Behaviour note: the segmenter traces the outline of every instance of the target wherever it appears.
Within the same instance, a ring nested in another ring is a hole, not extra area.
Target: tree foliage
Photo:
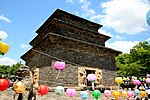
[[[22,62],[18,62],[18,63],[11,66],[5,65],[1,65],[0,68],[0,74],[3,75],[8,78],[12,75],[16,75],[17,70],[18,72],[19,67],[23,65],[23,64],[20,63]]]
[[[116,62],[117,72],[119,76],[132,76],[132,75],[136,76],[140,75],[144,75],[150,72],[150,46],[147,41],[143,41],[145,42],[141,42],[139,43],[131,49],[130,48],[130,52],[129,54],[125,53],[126,54],[120,54],[120,55],[116,57]]]

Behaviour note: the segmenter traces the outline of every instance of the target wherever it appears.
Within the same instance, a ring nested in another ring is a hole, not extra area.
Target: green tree
[[[1,75],[6,75],[4,76],[8,78],[12,75],[16,75],[17,70],[18,72],[19,67],[23,65],[23,64],[20,63],[22,62],[19,62],[11,66],[3,65],[0,66],[0,71]]]
[[[126,76],[135,75],[133,76],[140,75],[144,75],[148,73],[149,71],[150,73],[150,46],[146,40],[145,42],[141,42],[135,46],[131,49],[130,50],[130,54],[120,54],[117,58],[116,56],[116,60],[117,72],[119,76]]]

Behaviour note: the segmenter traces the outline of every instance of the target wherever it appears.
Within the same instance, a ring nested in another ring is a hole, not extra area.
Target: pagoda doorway
[[[86,70],[86,76],[87,78],[88,74],[95,74],[95,70]],[[92,86],[91,82],[87,80],[87,86]],[[95,85],[95,84],[94,83],[94,85]]]

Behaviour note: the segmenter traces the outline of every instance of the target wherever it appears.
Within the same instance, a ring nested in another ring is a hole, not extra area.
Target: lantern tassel
[[[92,83],[92,89],[95,90],[94,87],[94,82],[90,82]]]
[[[120,89],[120,84],[118,84],[118,92]]]
[[[57,80],[59,76],[61,70],[59,70],[57,75],[56,78]]]
[[[116,100],[119,100],[118,96],[117,98],[116,96]]]

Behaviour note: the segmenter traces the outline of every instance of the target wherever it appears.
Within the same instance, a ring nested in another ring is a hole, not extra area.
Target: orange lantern
[[[3,42],[0,42],[0,55],[3,55],[7,53],[9,49],[9,45]]]
[[[10,81],[7,79],[3,78],[1,79],[0,80],[0,92],[6,90],[10,85]]]
[[[147,96],[146,91],[140,91],[140,95],[142,99],[143,98]]]
[[[20,81],[19,81],[15,83],[14,83],[13,87],[14,91],[18,94],[20,93],[24,93],[26,89],[26,87],[24,83]]]
[[[119,100],[120,94],[120,92],[116,90],[112,92],[112,96],[113,96],[117,99],[115,100]]]
[[[44,85],[40,85],[38,88],[38,93],[42,95],[42,96],[48,93],[49,91],[49,87],[47,85],[43,84]]]

